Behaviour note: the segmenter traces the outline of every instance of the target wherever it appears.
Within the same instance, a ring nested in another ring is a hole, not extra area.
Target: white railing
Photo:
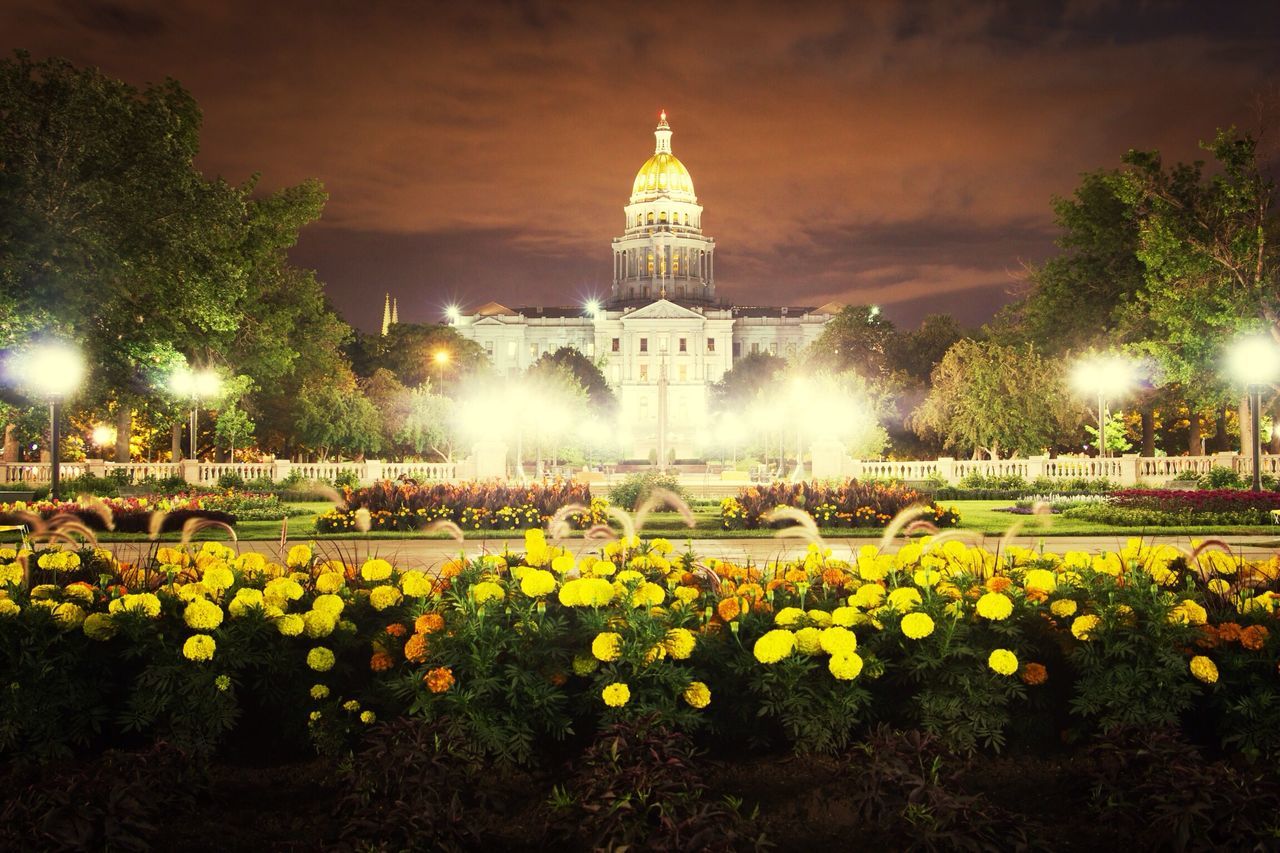
[[[60,478],[65,481],[87,474],[100,477],[119,477],[129,484],[137,484],[147,480],[179,477],[194,486],[215,486],[224,475],[235,474],[246,481],[267,479],[277,483],[298,475],[304,480],[332,480],[353,475],[359,483],[366,484],[383,479],[394,479],[403,475],[421,482],[451,481],[459,478],[459,465],[455,463],[385,463],[379,460],[356,462],[295,463],[288,460],[256,463],[215,463],[187,460],[176,463],[117,463],[99,460],[60,464]],[[0,463],[0,484],[45,484],[51,480],[51,465],[47,462],[35,463]]]
[[[420,481],[449,481],[455,479],[456,463],[383,463],[383,478],[394,480],[404,477]]]

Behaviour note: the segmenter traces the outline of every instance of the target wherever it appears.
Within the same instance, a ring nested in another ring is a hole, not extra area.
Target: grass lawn
[[[1135,535],[1207,536],[1230,534],[1276,534],[1275,526],[1163,527],[1116,527],[1098,523],[1060,517],[1015,515],[996,511],[1014,504],[1009,500],[981,501],[942,501],[944,505],[956,508],[961,513],[961,528],[992,536],[1002,535],[1016,522],[1021,522],[1020,535],[1086,536],[1109,535]],[[678,539],[690,536],[701,539],[769,538],[775,534],[772,530],[724,530],[719,527],[719,508],[696,509],[697,528],[690,530],[677,513],[653,513],[646,521],[644,532]],[[311,513],[290,518],[288,524],[289,540],[312,539],[321,540],[344,539],[394,540],[399,539],[448,539],[444,533],[426,534],[420,531],[398,532],[376,532],[363,535],[347,533],[319,534],[314,532],[314,518],[331,507],[327,502],[290,503]],[[235,525],[240,540],[277,540],[281,532],[281,521],[247,521]],[[473,540],[519,538],[519,532],[507,530],[466,530],[466,537]],[[857,530],[829,529],[821,531],[827,538],[878,537],[880,529],[865,528]],[[143,534],[104,533],[98,537],[105,542],[142,541],[148,538]],[[225,533],[213,529],[195,538],[200,539],[225,539]],[[166,533],[162,541],[177,541],[181,534]]]

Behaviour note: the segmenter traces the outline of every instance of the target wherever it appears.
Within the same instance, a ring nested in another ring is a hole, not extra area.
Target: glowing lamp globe
[[[66,343],[58,342],[47,342],[32,347],[11,358],[9,368],[12,378],[16,384],[41,397],[53,399],[65,398],[79,387],[86,373],[85,362],[80,351]]]
[[[1100,355],[1079,362],[1072,374],[1072,384],[1079,393],[1091,396],[1099,396],[1109,399],[1113,399],[1127,392],[1135,384],[1135,374],[1134,363],[1118,355]]]
[[[1256,335],[1239,339],[1227,353],[1227,366],[1231,377],[1247,386],[1271,384],[1280,378],[1280,348],[1270,337]]]
[[[116,441],[117,433],[113,427],[105,424],[98,424],[92,429],[91,437],[94,445],[100,447],[104,447],[114,443]]]

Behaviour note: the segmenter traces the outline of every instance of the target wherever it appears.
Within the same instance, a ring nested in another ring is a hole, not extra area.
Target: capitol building
[[[597,363],[619,399],[622,454],[630,458],[699,458],[708,431],[710,387],[739,359],[750,353],[765,352],[791,359],[816,340],[839,306],[736,306],[716,293],[714,240],[703,232],[702,212],[689,171],[672,151],[672,131],[664,111],[654,132],[656,149],[636,174],[626,207],[624,233],[612,240],[613,270],[611,292],[605,304],[582,307],[509,307],[492,301],[469,312],[457,310],[448,319],[460,334],[482,345],[498,374],[513,378],[544,354],[572,346]]]

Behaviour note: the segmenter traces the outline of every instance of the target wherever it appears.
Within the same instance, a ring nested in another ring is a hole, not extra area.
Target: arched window
[[[651,210],[647,215],[647,224],[654,225],[654,214]]]

